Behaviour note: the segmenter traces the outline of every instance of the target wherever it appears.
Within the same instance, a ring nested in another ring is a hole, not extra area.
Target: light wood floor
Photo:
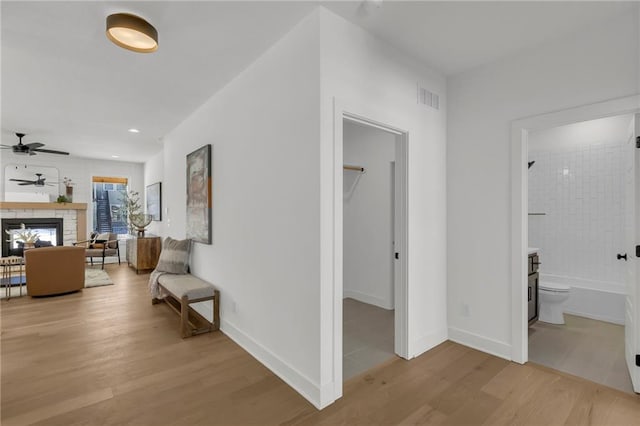
[[[533,364],[522,366],[449,342],[444,343],[412,361],[394,359],[346,382],[342,399],[320,412],[222,333],[209,333],[184,340],[179,337],[177,316],[163,305],[151,306],[146,288],[147,275],[137,276],[124,266],[108,265],[108,270],[116,285],[86,289],[81,293],[46,299],[19,298],[1,302],[1,417],[3,426],[28,424],[55,425],[169,425],[294,424],[431,424],[542,425],[569,424],[638,425],[640,420],[640,398]]]

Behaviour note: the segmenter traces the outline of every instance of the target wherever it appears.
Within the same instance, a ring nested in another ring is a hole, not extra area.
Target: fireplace
[[[20,229],[23,223],[27,229],[31,229],[39,234],[39,240],[35,246],[63,245],[63,218],[11,218],[11,219],[1,219],[2,237],[2,257],[15,255],[18,256],[23,256],[23,244],[15,240],[11,232]]]

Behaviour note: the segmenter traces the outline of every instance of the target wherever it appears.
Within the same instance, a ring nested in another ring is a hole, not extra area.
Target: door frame
[[[343,121],[347,120],[385,131],[396,135],[395,159],[396,181],[396,220],[395,251],[399,253],[399,258],[394,265],[397,269],[394,290],[395,319],[394,352],[405,359],[409,358],[408,320],[409,316],[408,293],[408,260],[409,256],[408,235],[408,173],[409,131],[402,126],[402,118],[389,111],[370,106],[352,104],[334,98],[333,133],[333,240],[332,244],[333,260],[333,372],[334,394],[335,399],[342,397],[343,377],[342,371],[343,357],[342,345],[343,341],[343,190]]]
[[[511,230],[511,323],[512,327],[511,336],[511,360],[523,364],[528,361],[528,340],[527,301],[525,295],[525,290],[527,283],[528,223],[528,169],[526,165],[528,158],[528,136],[531,131],[541,130],[579,122],[614,116],[640,112],[640,94],[586,105],[512,121],[511,127]]]
[[[638,195],[638,183],[640,176],[640,170],[638,166],[639,156],[637,143],[640,139],[640,114],[636,113],[629,127],[629,138],[626,143],[625,149],[630,149],[631,175],[631,188],[625,184],[625,194],[632,197],[625,200],[628,211],[625,215],[625,220],[630,220],[634,227],[633,233],[626,233],[629,239],[625,238],[625,252],[628,257],[626,262],[626,290],[624,307],[625,331],[625,345],[624,349],[626,365],[631,378],[633,392],[640,393],[640,371],[637,357],[640,350],[640,333],[638,325],[638,303],[640,291],[640,277],[638,273],[640,269],[636,256],[640,256],[635,250],[640,234],[640,220],[637,216],[640,212],[637,208],[639,200]],[[628,288],[631,281],[631,287],[636,283],[636,288]],[[625,168],[625,179],[629,170]],[[627,326],[632,323],[632,327]]]

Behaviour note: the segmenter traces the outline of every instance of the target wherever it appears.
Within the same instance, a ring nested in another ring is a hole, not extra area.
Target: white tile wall
[[[616,260],[616,254],[624,250],[624,217],[625,207],[624,172],[624,144],[614,145],[595,145],[580,147],[568,152],[529,152],[529,161],[537,161],[529,171],[529,212],[544,212],[547,216],[529,216],[529,247],[541,247],[541,272],[558,276],[589,280],[593,286],[594,282],[622,285],[624,281],[624,262]]]

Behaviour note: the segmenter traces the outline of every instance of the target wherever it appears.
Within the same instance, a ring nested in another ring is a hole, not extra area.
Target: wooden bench
[[[220,326],[219,307],[220,296],[218,291],[209,283],[190,274],[179,275],[177,274],[164,274],[159,278],[158,282],[161,292],[167,295],[164,299],[152,298],[152,304],[156,304],[164,302],[176,312],[181,318],[180,326],[183,339],[198,334],[218,330]],[[205,301],[212,301],[213,305],[213,322],[209,321],[191,307],[191,304]]]

